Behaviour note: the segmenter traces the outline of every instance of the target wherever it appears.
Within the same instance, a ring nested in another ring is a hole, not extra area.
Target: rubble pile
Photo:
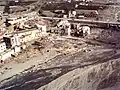
[[[29,89],[36,89],[40,88],[40,90],[51,90],[51,88],[54,90],[63,90],[64,88],[67,90],[73,90],[73,88],[76,90],[78,89],[85,90],[89,88],[92,90],[96,89],[99,90],[102,88],[106,88],[102,82],[105,82],[105,85],[108,85],[108,88],[111,87],[111,84],[114,80],[110,83],[108,83],[110,77],[114,79],[114,75],[113,78],[112,76],[112,72],[116,72],[115,77],[120,77],[116,75],[119,75],[117,71],[118,69],[118,62],[120,61],[114,61],[119,54],[118,51],[111,49],[105,49],[100,46],[96,46],[89,44],[87,44],[83,41],[81,39],[71,38],[60,37],[55,35],[50,35],[48,36],[40,39],[33,42],[31,47],[27,47],[30,49],[25,50],[22,55],[18,56],[19,60],[20,60],[19,64],[22,63],[26,63],[25,59],[28,63],[33,57],[39,57],[36,59],[34,58],[34,63],[38,59],[46,60],[44,62],[40,63],[40,61],[35,64],[31,65],[29,68],[25,69],[21,72],[18,74],[14,75],[7,79],[5,79],[0,82],[1,84],[0,89],[8,89],[8,88],[13,90],[18,89],[16,90],[24,89],[28,90]],[[3,75],[7,75],[5,74],[10,71],[8,70],[9,71],[5,71]],[[120,78],[117,78],[115,82],[117,83],[119,79]],[[38,49],[39,46],[41,49]],[[45,58],[40,58],[40,57],[44,57]],[[43,47],[45,48],[41,48],[41,47]],[[99,73],[104,73],[102,74]],[[113,86],[116,84],[112,85]]]
[[[103,0],[99,0],[96,2],[93,0],[62,0],[63,2],[61,4],[60,0],[55,0],[51,1],[47,0],[23,1],[18,1],[14,0],[7,3],[6,8],[8,14],[2,13],[1,19],[0,32],[0,78],[0,90],[120,90],[120,35],[119,10],[120,10],[119,3],[114,3],[113,1]],[[6,19],[4,23],[2,18]]]

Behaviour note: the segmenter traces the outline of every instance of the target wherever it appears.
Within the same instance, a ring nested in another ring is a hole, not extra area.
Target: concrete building
[[[6,48],[14,48],[16,46],[20,46],[20,40],[18,35],[16,34],[14,35],[7,35],[3,37],[4,40],[6,44]]]
[[[47,30],[46,25],[42,23],[38,22],[40,23],[37,23],[37,25],[38,29],[34,29],[28,30],[18,31],[8,35],[5,35],[3,38],[4,42],[0,42],[0,60],[4,60],[3,61],[10,57],[12,56],[10,55],[13,55],[21,51],[21,48],[25,49],[26,45],[25,47],[25,43],[26,43],[33,40],[40,38],[41,35],[43,31],[44,34]]]
[[[20,39],[20,43],[23,44],[27,42],[31,41],[40,37],[41,31],[41,30],[36,29],[34,30],[30,30],[22,31],[18,32],[18,35]]]

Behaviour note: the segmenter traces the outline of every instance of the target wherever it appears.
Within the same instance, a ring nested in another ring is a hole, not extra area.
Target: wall
[[[40,31],[41,29],[41,32],[46,32],[47,30],[47,29],[46,25],[35,24],[37,25],[35,26],[37,26]]]
[[[6,46],[5,42],[1,42],[0,45],[0,53],[4,52],[6,50]]]
[[[30,30],[22,32],[18,32],[18,36],[20,37],[20,42],[21,44],[24,43],[31,41],[40,37],[41,30],[35,29],[37,30]],[[44,32],[46,31],[46,26],[42,26],[43,33]]]
[[[14,46],[14,52],[17,53],[21,51],[21,50],[20,46],[16,46],[15,48]]]
[[[0,54],[0,59],[4,61],[5,60],[11,57],[11,54],[14,54],[14,50],[9,50]]]

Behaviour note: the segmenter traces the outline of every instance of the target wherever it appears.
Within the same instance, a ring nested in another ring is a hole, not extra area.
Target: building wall
[[[6,47],[9,48],[14,48],[16,46],[20,46],[20,40],[18,36],[19,35],[13,34],[15,35],[8,35],[4,36],[4,42],[6,43]]]
[[[39,30],[29,30],[29,31],[18,33],[18,35],[20,38],[20,42],[21,44],[24,43],[31,41],[40,37],[40,35],[41,31]]]
[[[40,32],[46,32],[47,31],[46,27],[47,29],[46,25],[44,25],[36,24],[38,29],[42,31]]]
[[[21,51],[21,50],[20,46],[15,46],[14,48],[14,52],[17,53]]]
[[[6,50],[6,46],[5,42],[1,42],[0,45],[0,53],[4,52]]]
[[[4,60],[3,61],[11,57],[12,54],[14,54],[14,50],[9,50],[0,54],[0,60]]]
[[[11,37],[13,38],[10,38],[12,47],[15,47],[16,45],[15,37]]]

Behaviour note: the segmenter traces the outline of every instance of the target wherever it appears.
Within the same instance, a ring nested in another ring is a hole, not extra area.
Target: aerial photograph
[[[0,90],[120,90],[120,0],[0,0]]]

